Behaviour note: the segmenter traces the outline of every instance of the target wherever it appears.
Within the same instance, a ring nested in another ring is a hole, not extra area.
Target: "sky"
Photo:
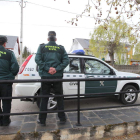
[[[78,26],[72,25],[67,23],[66,21],[68,21],[77,16],[74,14],[64,12],[48,8],[46,7],[50,7],[70,12],[81,14],[88,3],[88,0],[70,0],[70,4],[68,4],[68,0],[26,0],[27,2],[24,9],[23,10],[23,47],[26,46],[28,47],[30,51],[36,53],[38,46],[43,43],[47,43],[47,38],[49,30],[50,31],[55,31],[57,35],[57,44],[65,46],[64,47],[68,53],[70,49],[74,38],[81,38],[90,39],[90,33],[93,33],[93,31],[95,27],[95,22],[93,18],[88,17],[84,17],[80,18],[78,22],[77,21]],[[0,20],[0,34],[3,35],[9,35],[18,36],[20,40],[20,34],[21,12],[21,8],[18,1],[21,1],[19,0],[0,0],[0,11],[1,15]],[[104,13],[106,13],[107,8],[108,7],[103,4]],[[96,13],[93,8],[92,11],[90,15],[91,17]]]
[[[23,46],[27,46],[31,51],[35,53],[36,52],[39,45],[39,44],[43,43],[47,43],[47,36],[49,31],[56,31],[57,37],[57,44],[63,45],[68,53],[69,50],[72,45],[72,42],[74,38],[81,38],[90,39],[89,33],[93,32],[94,24],[94,19],[85,17],[81,18],[78,22],[78,26],[72,25],[67,23],[66,21],[68,21],[75,17],[76,15],[59,11],[52,9],[46,8],[45,5],[46,6],[63,10],[80,14],[83,10],[87,4],[87,0],[71,0],[69,5],[67,0],[27,0],[26,6],[23,10]],[[0,22],[0,34],[3,35],[9,35],[18,36],[20,40],[20,31],[21,13],[21,9],[19,3],[19,2],[0,1],[0,11],[1,15]],[[11,0],[14,1],[19,1],[17,0]],[[35,4],[31,4],[31,3],[35,3]],[[34,5],[36,4],[40,4],[38,5]],[[38,6],[40,5],[44,5],[42,6]]]

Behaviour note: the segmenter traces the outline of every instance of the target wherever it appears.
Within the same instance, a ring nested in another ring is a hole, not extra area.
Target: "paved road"
[[[104,97],[106,98],[100,98],[82,99],[81,102],[81,108],[99,107],[112,106],[122,105],[119,100],[112,97],[113,98],[109,97],[111,98],[108,97]],[[37,107],[36,103],[33,104],[32,102],[28,102],[20,101],[20,99],[14,99],[12,102],[12,111],[11,111],[12,113],[21,112],[30,112],[39,111],[38,107]],[[75,100],[66,100],[65,103],[65,109],[73,109],[77,107],[77,101]],[[137,102],[135,102],[140,104],[140,97],[139,95]],[[13,96],[15,96],[14,89],[13,87]]]

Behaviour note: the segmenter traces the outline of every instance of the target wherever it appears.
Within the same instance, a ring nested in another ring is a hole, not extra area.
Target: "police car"
[[[85,55],[68,54],[70,62],[68,66],[64,69],[63,78],[64,79],[86,78],[101,78],[122,77],[139,77],[139,75],[133,73],[121,72],[117,70],[102,60],[99,59],[93,56]],[[100,81],[84,81],[80,82],[80,94],[88,94],[114,92],[127,91],[127,93],[119,95],[120,94],[114,94],[120,99],[123,104],[131,104],[135,103],[138,97],[138,93],[130,93],[130,92],[139,90],[140,86],[140,80],[122,80],[104,81],[103,79]],[[40,77],[38,73],[38,67],[36,63],[35,62],[35,54],[27,57],[27,58],[24,62],[21,67],[18,75],[18,79],[40,79]],[[15,92],[17,96],[38,96],[40,93],[41,83],[37,82],[38,83],[18,83],[15,88]],[[64,95],[67,94],[77,94],[77,83],[78,82],[75,81],[71,82],[63,82],[63,89]],[[48,109],[55,109],[57,106],[57,102],[54,97],[50,97],[48,103]],[[35,100],[38,106],[40,105],[40,98],[36,98]],[[34,101],[34,99],[21,99],[24,101]],[[49,94],[53,94],[53,91]]]

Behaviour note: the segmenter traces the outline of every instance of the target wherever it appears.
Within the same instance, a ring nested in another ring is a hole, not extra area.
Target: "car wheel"
[[[136,101],[138,97],[138,93],[128,93],[130,92],[137,91],[137,90],[134,86],[130,85],[128,85],[124,87],[122,91],[126,91],[128,92],[120,95],[121,99],[120,97],[122,103],[125,104],[134,104]]]
[[[50,110],[55,110],[57,107],[57,102],[55,98],[53,97],[49,97],[47,109]],[[40,108],[40,106],[41,98],[37,98],[37,101],[36,102],[38,107]],[[55,94],[50,94],[53,95]]]

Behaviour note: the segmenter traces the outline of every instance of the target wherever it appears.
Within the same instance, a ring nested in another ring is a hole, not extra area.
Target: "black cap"
[[[48,36],[51,37],[56,37],[56,32],[54,31],[49,31]]]
[[[2,35],[0,35],[0,43],[3,43],[7,42],[7,37]]]

